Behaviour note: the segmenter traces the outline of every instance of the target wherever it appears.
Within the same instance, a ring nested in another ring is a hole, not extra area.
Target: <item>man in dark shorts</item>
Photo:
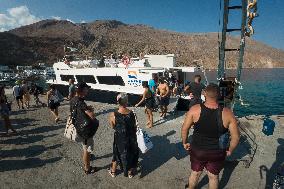
[[[89,116],[91,119],[95,119],[95,117],[94,110],[92,106],[88,106],[85,101],[85,97],[86,97],[91,87],[89,86],[84,82],[81,82],[77,84],[76,89],[76,95],[71,99],[70,104],[70,113],[74,111],[73,110],[77,111],[76,119],[78,123],[83,121],[85,116]],[[83,149],[83,153],[82,158],[83,156],[84,171],[86,174],[90,174],[95,172],[95,167],[90,166],[90,160],[91,152],[93,152],[94,146],[94,142],[93,137],[87,138],[89,139],[84,139],[78,135],[78,140],[82,143]]]
[[[192,98],[195,103],[195,104],[203,102],[201,100],[201,96],[202,92],[205,87],[205,85],[201,83],[201,76],[199,75],[195,75],[194,78],[194,82],[190,82],[185,88],[186,90],[187,86],[190,90],[192,94]]]
[[[13,95],[17,102],[18,107],[20,110],[20,102],[21,104],[21,108],[24,109],[23,104],[23,91],[21,85],[21,81],[18,80],[14,83],[16,84],[13,88]]]
[[[167,111],[167,107],[169,104],[170,96],[169,98],[170,92],[170,90],[168,85],[164,80],[164,78],[161,78],[160,81],[160,83],[157,89],[159,93],[160,97],[160,102],[161,112],[160,117],[165,118],[166,116]]]
[[[236,119],[232,111],[227,108],[222,108],[218,105],[219,87],[214,84],[209,84],[205,90],[205,94],[206,100],[204,104],[197,104],[189,109],[182,127],[182,141],[185,149],[189,151],[192,171],[189,180],[189,189],[195,188],[195,187],[204,168],[206,168],[209,179],[209,189],[218,188],[218,177],[219,173],[223,167],[226,156],[230,156],[238,144],[240,137]],[[227,131],[229,131],[231,138],[229,148],[225,149],[221,149],[219,146],[219,136]],[[188,143],[188,137],[189,129],[194,126],[193,138],[191,143]],[[219,124],[217,120],[221,120]]]

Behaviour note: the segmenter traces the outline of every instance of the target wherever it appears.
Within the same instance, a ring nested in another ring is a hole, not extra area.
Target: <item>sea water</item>
[[[241,82],[243,89],[239,90],[239,94],[242,100],[242,101],[237,100],[234,109],[235,114],[240,117],[251,115],[268,115],[266,116],[284,114],[284,68],[275,68],[271,69],[242,69]],[[206,74],[208,78],[209,82],[216,82],[216,71],[211,71]],[[230,70],[227,74],[228,76],[236,74],[236,70]]]
[[[255,114],[260,115],[275,115],[284,114],[284,68],[278,69],[244,69],[241,79],[241,81],[243,88],[242,90],[239,90],[239,95],[240,94],[243,100],[245,105],[243,105],[239,102],[236,103],[235,111],[237,115],[242,116]]]

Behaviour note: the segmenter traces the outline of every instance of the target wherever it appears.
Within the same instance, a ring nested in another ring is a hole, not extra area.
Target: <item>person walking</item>
[[[23,102],[23,91],[21,85],[21,81],[18,80],[14,83],[16,84],[13,88],[13,95],[16,100],[19,110],[20,108],[20,102],[21,104],[21,108],[24,109]]]
[[[58,108],[60,105],[59,93],[57,89],[56,90],[56,86],[52,84],[53,85],[50,85],[49,89],[51,89],[47,92],[46,96],[47,94],[47,101],[48,107],[55,118],[55,120],[56,124],[59,120],[59,117]]]
[[[191,168],[192,170],[189,179],[188,188],[193,189],[197,184],[200,176],[204,168],[206,168],[209,179],[209,189],[218,189],[219,173],[223,167],[226,156],[230,156],[239,143],[240,136],[237,124],[237,121],[233,113],[230,109],[220,107],[218,103],[219,91],[219,87],[215,84],[209,84],[205,89],[205,103],[197,104],[190,108],[186,116],[181,130],[182,134],[182,142],[184,147],[190,154]],[[230,133],[231,138],[228,149],[220,146],[220,136],[227,132]],[[191,144],[188,141],[188,137],[189,129],[194,125],[194,130]]]
[[[32,94],[34,96],[34,100],[36,104],[36,106],[42,105],[43,107],[43,103],[40,101],[39,96],[41,94],[42,88],[37,85],[36,83],[32,83],[31,85],[30,94]]]
[[[201,83],[201,76],[199,75],[195,75],[194,78],[194,82],[190,82],[187,86],[186,84],[185,91],[190,90],[192,94],[190,94],[190,96],[192,100],[195,103],[193,104],[198,104],[202,102],[201,97],[202,91],[204,90],[205,86],[205,85]]]
[[[30,107],[30,96],[29,89],[28,85],[26,81],[23,81],[22,83],[23,97],[23,101],[27,109]]]
[[[169,98],[170,94],[170,90],[168,85],[165,81],[164,78],[161,78],[160,81],[160,83],[157,89],[158,92],[160,96],[160,104],[161,112],[160,117],[165,118],[166,116],[166,115],[168,108],[167,108],[169,104],[170,96]]]
[[[139,151],[136,134],[136,129],[137,131],[135,116],[133,112],[127,108],[128,101],[128,97],[126,93],[122,93],[117,96],[117,100],[119,107],[117,111],[111,113],[109,118],[110,126],[115,130],[114,134],[113,151],[113,157],[110,169],[108,170],[110,175],[115,178],[116,174],[117,164],[119,163],[123,171],[125,177],[132,178],[138,165]]]
[[[71,99],[70,104],[70,108],[71,116],[75,110],[77,112],[75,117],[73,118],[76,120],[76,124],[81,124],[85,119],[87,115],[91,120],[95,121],[95,117],[94,110],[92,106],[88,106],[85,102],[85,98],[88,94],[90,87],[86,83],[82,82],[77,84],[76,88],[76,92],[75,96]],[[84,166],[84,170],[85,174],[91,174],[95,173],[96,169],[95,167],[90,166],[90,160],[91,152],[93,152],[94,147],[94,143],[93,136],[89,138],[85,139],[81,136],[79,134],[77,130],[78,139],[79,137],[78,141],[82,143],[83,149],[82,157]]]
[[[75,80],[73,79],[69,79],[69,91],[68,95],[67,100],[71,100],[75,95],[76,94],[75,89],[75,85],[74,84]]]
[[[153,111],[155,100],[153,94],[149,88],[147,81],[143,81],[142,84],[143,88],[145,89],[143,93],[142,99],[134,106],[137,107],[142,103],[145,102],[145,113],[147,116],[147,125],[146,123],[147,128],[152,128],[153,126]]]
[[[7,136],[10,129],[13,133],[17,133],[15,129],[12,127],[11,122],[9,116],[10,111],[6,95],[5,96],[5,91],[4,86],[0,86],[0,111],[1,117],[2,117],[4,121],[4,125],[6,132]]]
[[[150,91],[154,94],[152,95],[155,95],[157,88],[158,79],[158,75],[157,74],[153,74],[152,76],[152,80],[151,78],[148,83]]]

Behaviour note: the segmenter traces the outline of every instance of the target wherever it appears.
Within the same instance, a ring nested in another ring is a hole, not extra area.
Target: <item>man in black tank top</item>
[[[236,119],[232,111],[227,108],[220,108],[218,104],[219,88],[216,84],[209,84],[205,89],[205,96],[206,100],[204,104],[198,104],[193,106],[188,112],[182,127],[182,141],[185,149],[189,151],[192,171],[189,180],[188,188],[195,188],[199,178],[204,168],[206,168],[209,179],[209,189],[218,188],[218,183],[219,179],[218,176],[223,166],[226,156],[230,156],[236,147],[239,141],[239,137],[240,137]],[[219,137],[228,130],[230,133],[231,139],[230,144],[228,149],[220,149],[219,144]],[[188,143],[188,137],[189,129],[194,125],[193,139],[191,143]]]

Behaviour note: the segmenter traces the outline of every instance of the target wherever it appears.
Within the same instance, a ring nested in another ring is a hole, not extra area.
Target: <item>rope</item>
[[[257,11],[257,0],[248,0],[247,11],[247,15],[248,21],[247,23],[245,35],[249,37],[251,37],[254,33],[254,29],[252,25],[252,22],[254,18],[258,16]]]

